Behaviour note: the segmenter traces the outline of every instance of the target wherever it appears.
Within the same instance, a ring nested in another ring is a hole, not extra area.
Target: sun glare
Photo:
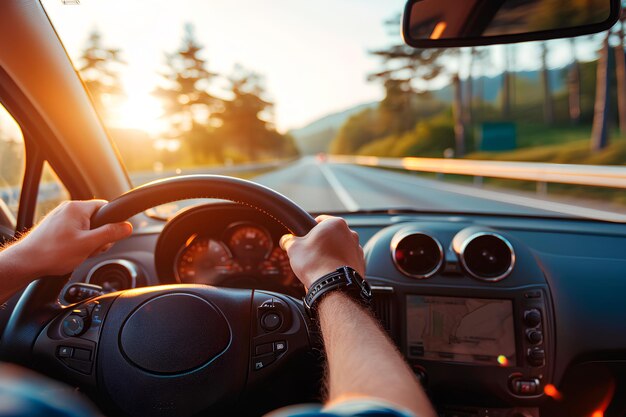
[[[111,124],[119,128],[138,129],[145,131],[151,134],[157,134],[163,127],[163,121],[160,117],[162,113],[162,108],[158,99],[150,94],[150,91],[146,91],[128,85],[125,90],[126,96],[121,103],[113,109]]]

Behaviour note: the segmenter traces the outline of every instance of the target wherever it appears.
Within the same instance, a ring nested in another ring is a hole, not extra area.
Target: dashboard
[[[540,416],[588,415],[578,411],[600,406],[610,392],[612,402],[604,415],[621,416],[626,412],[626,334],[623,327],[626,317],[623,299],[626,289],[626,225],[580,220],[473,215],[371,213],[345,215],[350,227],[359,233],[366,259],[367,277],[374,290],[374,312],[427,389],[442,416]],[[119,242],[110,252],[89,260],[74,272],[70,282],[89,282],[112,290],[161,284],[190,283],[269,290],[300,298],[305,294],[278,243],[285,230],[268,217],[246,207],[230,203],[219,203],[189,208],[165,224],[147,219],[128,240]],[[555,399],[556,393],[568,402]]]

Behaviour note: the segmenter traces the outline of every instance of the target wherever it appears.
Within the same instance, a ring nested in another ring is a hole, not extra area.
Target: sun
[[[151,94],[153,88],[146,88],[140,85],[132,87],[132,85],[125,88],[125,97],[121,99],[119,104],[112,109],[110,124],[116,128],[135,129],[143,130],[150,134],[154,135],[163,130],[164,126],[164,121],[161,116],[163,112],[162,106],[159,100]]]

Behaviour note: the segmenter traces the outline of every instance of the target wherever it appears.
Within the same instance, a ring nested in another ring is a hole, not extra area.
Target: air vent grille
[[[380,289],[374,288],[372,290],[373,297],[372,304],[372,309],[376,317],[385,331],[393,338],[394,311],[393,302],[393,289],[384,287]]]
[[[105,292],[119,291],[136,287],[136,283],[138,271],[134,263],[124,260],[109,260],[101,263],[92,268],[87,277],[86,282],[92,284],[101,286]]]

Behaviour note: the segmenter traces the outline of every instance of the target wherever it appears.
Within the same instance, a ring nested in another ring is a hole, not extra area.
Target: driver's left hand
[[[107,203],[105,200],[90,200],[88,201],[68,201],[61,204],[52,211],[24,237],[6,250],[13,252],[13,256],[25,263],[29,278],[33,279],[45,276],[60,276],[71,272],[79,265],[89,257],[108,250],[113,243],[132,235],[132,225],[128,222],[108,224],[90,231],[90,218],[100,207]]]

